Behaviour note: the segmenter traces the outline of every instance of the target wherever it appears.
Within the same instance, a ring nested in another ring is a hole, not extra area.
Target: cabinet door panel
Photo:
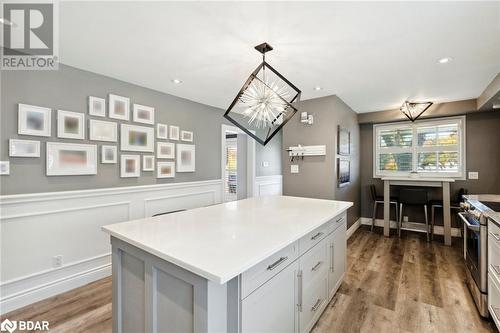
[[[328,241],[329,267],[328,284],[328,288],[329,298],[332,298],[336,291],[336,288],[340,282],[341,278],[345,271],[346,249],[346,227],[345,223],[339,227],[329,236]]]

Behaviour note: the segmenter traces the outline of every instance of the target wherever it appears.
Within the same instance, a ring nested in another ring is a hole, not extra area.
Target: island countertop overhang
[[[223,284],[304,236],[308,233],[346,211],[354,203],[341,201],[281,196],[251,198],[212,206],[193,209],[187,211],[104,226],[102,230],[114,237],[216,283]]]

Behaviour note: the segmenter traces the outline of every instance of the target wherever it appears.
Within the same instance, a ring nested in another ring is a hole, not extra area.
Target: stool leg
[[[399,230],[400,228],[399,221],[398,203],[396,201],[395,206],[395,211],[396,215],[395,217],[398,228]],[[399,231],[399,238],[400,236],[400,230]]]
[[[429,226],[427,212],[427,205],[424,205],[424,210],[425,218],[426,228],[427,242],[429,242],[430,241],[429,236]]]
[[[397,222],[398,224],[399,229],[398,234],[399,232],[399,238],[401,235],[402,219],[403,209],[403,205],[404,204],[400,203],[399,212],[399,221]]]
[[[375,221],[377,209],[377,203],[375,200],[373,208],[372,223],[371,228],[371,232],[373,232]]]
[[[431,239],[433,242],[434,232],[435,215],[435,207],[433,204],[431,207]]]

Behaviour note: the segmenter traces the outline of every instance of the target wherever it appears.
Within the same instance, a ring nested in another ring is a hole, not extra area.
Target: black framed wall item
[[[350,155],[350,131],[345,128],[344,128],[339,125],[338,127],[337,134],[337,154],[340,155],[347,156],[345,155]]]
[[[337,187],[341,188],[346,186],[350,184],[350,159],[345,157],[337,157]]]

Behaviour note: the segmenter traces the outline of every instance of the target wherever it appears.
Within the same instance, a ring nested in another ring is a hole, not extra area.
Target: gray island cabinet
[[[345,271],[346,249],[346,210],[353,205],[349,202],[280,196],[253,198],[171,214],[105,226],[103,230],[111,235],[113,275],[113,332],[121,332],[306,332],[310,331],[341,284]]]

